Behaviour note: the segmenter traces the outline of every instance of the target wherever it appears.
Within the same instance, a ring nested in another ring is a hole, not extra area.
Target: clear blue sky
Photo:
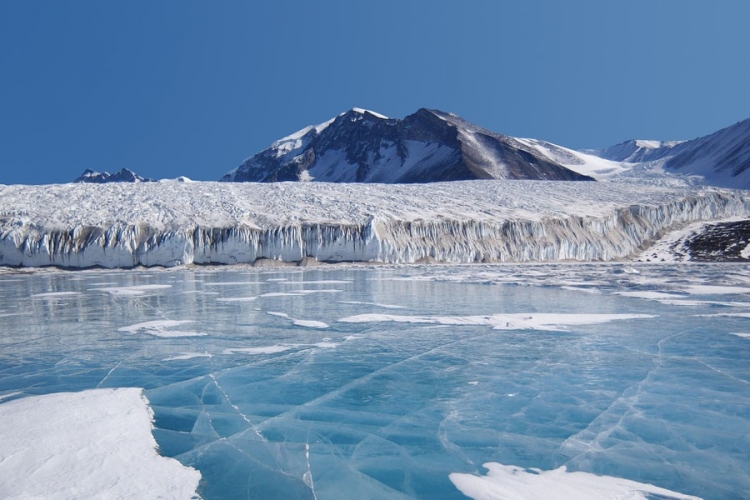
[[[685,139],[697,137],[750,117],[750,1],[642,0],[515,0],[239,1],[141,0],[118,1],[0,0],[0,184],[70,182],[86,168],[113,171],[126,167],[153,179],[185,175],[196,180],[214,180],[275,140],[310,124],[322,122],[352,107],[365,107],[399,119],[423,106],[450,111],[494,131],[510,135],[545,139],[571,148],[604,147],[630,138]]]

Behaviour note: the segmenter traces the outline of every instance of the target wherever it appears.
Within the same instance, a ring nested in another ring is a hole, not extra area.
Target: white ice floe
[[[746,287],[734,286],[699,285],[698,285],[689,285],[683,290],[692,295],[714,295],[737,294],[750,294],[750,288]]]
[[[312,320],[308,320],[292,319],[294,325],[297,326],[309,328],[328,328],[329,326],[327,323],[319,321]]]
[[[365,314],[346,317],[339,319],[340,322],[351,323],[368,323],[383,322],[416,323],[464,326],[490,326],[496,329],[516,330],[520,329],[557,331],[564,330],[569,326],[597,324],[613,321],[646,318],[651,318],[655,316],[640,314],[567,314],[545,313],[514,313],[512,314],[498,314],[483,316],[412,316],[377,314]]]
[[[289,318],[289,316],[287,313],[272,311],[268,311],[267,314],[273,316],[285,318]]]
[[[237,282],[204,282],[202,286],[211,287],[236,286],[256,285],[260,285],[267,284],[264,282],[243,282],[239,281]]]
[[[30,298],[62,298],[80,295],[78,292],[67,291],[63,292],[50,292],[34,294]]]
[[[731,302],[711,301],[691,300],[669,299],[658,299],[658,302],[665,305],[670,305],[690,307],[695,307],[707,305],[712,305],[724,307],[743,307],[745,308],[750,307],[750,302]]]
[[[115,296],[135,296],[142,295],[150,291],[172,288],[171,285],[152,284],[150,285],[129,286],[121,287],[110,287],[92,288],[88,290],[107,292]]]
[[[750,216],[750,198],[746,191],[687,186],[671,187],[643,183],[516,181],[483,180],[411,185],[301,183],[195,183],[75,184],[36,186],[0,186],[0,265],[86,267],[173,266],[183,264],[220,264],[251,263],[261,260],[291,262],[305,261],[413,263],[428,260],[453,263],[555,261],[610,261],[634,257],[665,233],[699,221],[718,221]]]
[[[141,332],[146,333],[153,336],[169,338],[174,337],[187,337],[204,336],[208,334],[204,333],[191,331],[184,331],[168,330],[166,329],[185,324],[194,322],[191,320],[152,320],[118,328],[119,332],[134,334]]]
[[[487,463],[483,465],[489,472],[484,476],[461,473],[453,473],[449,476],[454,485],[465,495],[475,500],[649,500],[657,498],[667,500],[700,500],[699,497],[686,495],[655,486],[626,479],[607,476],[599,476],[585,472],[568,472],[564,466],[550,471],[543,471],[536,469],[526,470],[520,467],[503,465],[498,463]]]
[[[291,345],[275,345],[271,346],[256,347],[234,348],[228,348],[223,350],[221,354],[235,354],[239,353],[248,354],[272,354],[286,351],[291,349],[295,346]]]
[[[304,294],[303,293],[293,292],[268,292],[270,293],[265,293],[260,295],[260,297],[264,298],[277,297],[298,296],[304,296]]]
[[[195,469],[184,466],[176,460],[159,455],[152,431],[153,415],[141,388],[99,389],[75,393],[59,393],[22,398],[0,404],[0,493],[1,498],[35,498],[54,499],[107,498],[138,499],[144,498],[189,499],[197,497],[196,492],[201,475]]]
[[[326,348],[325,349],[335,348],[336,344],[332,342],[324,341],[312,344],[281,344],[268,346],[252,347],[230,348],[224,349],[221,354],[228,354],[226,355],[237,354],[273,354],[290,350],[295,349]]]
[[[327,328],[330,326],[325,323],[320,321],[310,320],[303,320],[297,319],[290,317],[287,313],[270,311],[266,313],[273,316],[281,317],[290,320],[296,326],[304,327],[309,328]]]
[[[595,288],[586,287],[572,286],[561,286],[561,288],[566,290],[575,291],[591,294],[601,294],[601,291]]]
[[[283,284],[298,285],[325,284],[327,285],[334,284],[352,284],[354,280],[306,280],[301,282],[295,281],[290,281],[282,282]]]
[[[255,296],[247,296],[243,297],[236,297],[220,298],[215,299],[220,302],[250,302],[254,301],[259,297]]]
[[[671,293],[655,291],[624,291],[620,292],[616,292],[613,294],[628,297],[648,299],[652,300],[669,299],[680,299],[685,297],[684,295],[680,295]]]
[[[339,301],[339,303],[350,304],[361,305],[365,305],[383,308],[388,309],[406,309],[406,306],[378,303],[369,302],[361,301]]]
[[[212,355],[206,352],[202,353],[197,353],[187,352],[189,353],[184,353],[177,355],[171,356],[162,360],[164,361],[187,360],[197,358],[212,358]]]

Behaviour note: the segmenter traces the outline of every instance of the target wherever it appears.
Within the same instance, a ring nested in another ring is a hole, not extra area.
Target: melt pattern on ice
[[[0,186],[0,265],[81,267],[101,266],[110,268],[159,265],[252,263],[262,258],[295,263],[309,258],[326,262],[366,262],[411,263],[427,260],[454,263],[486,262],[609,261],[631,257],[666,232],[692,222],[743,217],[750,215],[750,197],[742,191],[702,187],[652,185],[644,183],[583,183],[487,180],[414,185],[281,183],[277,184],[181,183],[156,183],[105,185]]]

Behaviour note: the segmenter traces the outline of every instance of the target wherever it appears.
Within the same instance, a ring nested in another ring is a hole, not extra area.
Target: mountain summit
[[[116,182],[153,182],[153,179],[145,178],[126,168],[123,168],[113,174],[106,172],[100,173],[87,168],[84,173],[72,182],[77,183],[99,183],[97,184]]]
[[[421,109],[403,119],[392,119],[368,110],[355,108],[317,126],[310,126],[275,142],[267,149],[246,160],[236,169],[221,177],[221,181],[250,182],[307,181],[342,182],[416,183],[479,179],[524,179],[577,181],[595,179],[570,169],[527,143],[477,126],[455,115],[436,110]]]

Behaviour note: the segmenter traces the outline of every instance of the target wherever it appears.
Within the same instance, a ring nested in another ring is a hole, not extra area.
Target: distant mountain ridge
[[[651,163],[668,171],[690,175],[702,176],[706,184],[733,188],[750,189],[750,118],[708,135],[687,141],[671,142],[647,141],[627,141],[608,148],[597,150],[586,150],[582,152],[617,162],[644,164]]]
[[[417,183],[478,179],[521,179],[578,181],[594,179],[588,175],[571,170],[534,147],[510,137],[495,133],[477,126],[455,115],[436,110],[421,109],[403,119],[392,119],[371,111],[354,108],[320,125],[307,127],[274,143],[267,149],[246,160],[236,169],[222,177],[220,181],[249,182],[307,181],[342,182]]]
[[[506,136],[475,125],[453,114],[437,110],[422,109],[402,119],[388,118],[378,113],[358,108],[353,108],[319,125],[310,126],[274,142],[270,147],[245,160],[240,166],[224,175],[219,181],[241,182],[314,181],[356,183],[419,183],[482,179],[514,179],[570,181],[619,179],[626,182],[642,178],[658,182],[687,182],[750,190],[750,118],[708,135],[685,141],[629,140],[607,148],[576,151],[541,140]],[[124,168],[113,174],[88,169],[73,182],[99,183],[120,182],[155,182]]]
[[[100,173],[87,168],[84,173],[72,182],[77,183],[101,183],[124,182],[154,182],[154,180],[149,178],[145,178],[126,168],[123,168],[113,174],[106,172]]]

